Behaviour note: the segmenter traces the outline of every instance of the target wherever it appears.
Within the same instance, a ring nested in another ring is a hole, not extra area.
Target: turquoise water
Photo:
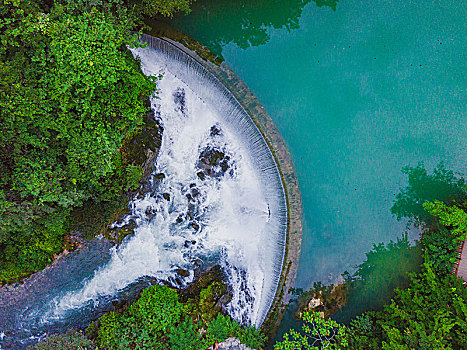
[[[389,211],[399,187],[406,186],[406,178],[400,173],[402,167],[423,162],[429,170],[442,160],[446,167],[458,172],[464,172],[467,155],[465,112],[466,67],[467,3],[461,0],[445,1],[322,1],[197,1],[190,16],[181,16],[173,20],[173,24],[223,57],[227,63],[251,88],[274,120],[289,147],[297,172],[302,193],[305,229],[296,287],[309,288],[314,281],[335,283],[341,273],[362,262],[373,243],[386,242],[401,235],[406,223],[396,221]]]

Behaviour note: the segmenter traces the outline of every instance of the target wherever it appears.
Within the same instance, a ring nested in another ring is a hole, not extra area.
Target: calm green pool
[[[467,126],[465,122],[466,54],[466,30],[467,3],[461,0],[445,1],[428,0],[406,1],[302,0],[250,1],[198,0],[189,16],[173,19],[173,24],[224,58],[228,64],[251,88],[276,123],[290,149],[300,181],[304,211],[304,232],[301,258],[296,287],[309,288],[315,280],[333,284],[342,272],[362,262],[373,243],[386,242],[404,233],[405,223],[396,221],[389,212],[394,196],[406,182],[400,168],[422,162],[430,170],[442,160],[451,170],[464,171],[467,158]]]

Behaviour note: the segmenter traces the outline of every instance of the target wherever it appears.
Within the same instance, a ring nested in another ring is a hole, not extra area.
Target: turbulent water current
[[[148,278],[169,282],[172,286],[183,287],[193,280],[193,272],[199,262],[221,264],[234,295],[227,307],[231,316],[242,322],[259,326],[264,320],[276,291],[283,260],[287,215],[284,192],[276,164],[261,134],[243,108],[224,86],[198,63],[169,43],[147,36],[142,37],[151,47],[132,50],[134,55],[140,57],[143,71],[147,75],[163,75],[158,82],[158,93],[151,98],[152,109],[163,129],[162,143],[152,178],[152,190],[130,202],[131,214],[113,225],[124,225],[132,221],[136,224],[135,234],[125,238],[120,246],[111,248],[104,238],[91,241],[86,248],[70,254],[52,268],[29,279],[23,285],[0,288],[0,349],[15,349],[42,337],[48,332],[61,331],[70,326],[82,327],[109,307],[111,301],[126,297],[149,283]],[[179,274],[181,268],[190,274]]]

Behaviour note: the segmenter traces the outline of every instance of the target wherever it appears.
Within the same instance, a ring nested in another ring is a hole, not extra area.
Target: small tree
[[[275,350],[299,350],[304,349],[308,350],[331,349],[339,350],[340,349],[347,349],[347,339],[345,327],[330,319],[325,319],[317,312],[304,312],[302,318],[304,322],[302,326],[303,333],[300,333],[292,329],[288,333],[284,334],[284,340],[275,344],[274,347]]]

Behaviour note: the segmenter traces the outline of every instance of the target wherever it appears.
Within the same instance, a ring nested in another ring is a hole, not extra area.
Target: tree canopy
[[[139,63],[127,48],[141,46],[133,32],[140,20],[137,15],[160,13],[169,15],[178,10],[188,11],[189,1],[179,0],[156,1],[148,0],[133,3],[116,0],[79,1],[59,0],[53,2],[41,0],[0,0],[0,170],[2,174],[0,181],[0,283],[14,280],[43,267],[51,260],[51,256],[61,250],[63,236],[70,228],[70,211],[88,201],[111,201],[116,195],[134,187],[138,182],[143,170],[123,161],[121,149],[141,128],[148,109],[148,98],[156,90],[156,78],[144,76]],[[140,6],[151,10],[139,10]]]

